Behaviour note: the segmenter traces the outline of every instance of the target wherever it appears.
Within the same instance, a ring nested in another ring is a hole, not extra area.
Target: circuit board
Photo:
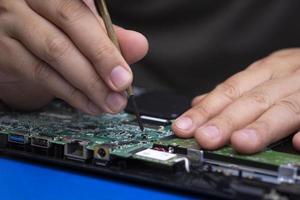
[[[83,163],[100,169],[118,166],[125,162],[127,167],[133,164],[135,170],[141,170],[135,166],[142,166],[143,170],[150,170],[152,177],[154,172],[161,173],[155,170],[169,169],[175,175],[178,171],[193,179],[200,177],[199,172],[207,174],[211,173],[229,177],[237,177],[249,180],[259,180],[268,184],[272,183],[276,185],[285,184],[292,184],[300,187],[299,171],[300,161],[300,154],[278,151],[273,147],[254,155],[241,155],[237,153],[229,146],[224,147],[215,151],[203,151],[194,139],[182,139],[175,136],[171,129],[171,119],[159,119],[149,116],[144,116],[145,130],[141,131],[138,126],[134,115],[125,112],[115,115],[89,116],[74,109],[60,101],[56,101],[44,109],[33,112],[19,112],[7,109],[0,111],[0,152],[24,152],[30,156],[43,156],[49,159],[78,163]]]
[[[244,155],[240,154],[235,151],[231,147],[227,146],[217,150],[209,152],[209,151],[206,153],[210,153],[214,155],[218,155],[226,157],[231,159],[235,159],[234,158],[243,160],[250,161],[267,164],[276,166],[278,167],[282,165],[292,164],[295,165],[300,165],[300,153],[299,155],[281,152],[275,151],[271,149],[266,149],[265,151],[257,153],[258,154],[248,155]],[[169,139],[158,140],[157,144],[168,146],[180,147],[184,149],[196,148],[200,148],[197,143],[194,139],[184,139],[173,137]]]
[[[113,115],[103,115],[98,117],[94,117],[87,115],[58,103],[59,104],[53,104],[45,111],[29,113],[9,112],[0,111],[0,119],[1,129],[0,133],[7,136],[9,142],[22,145],[30,143],[33,146],[48,149],[54,145],[63,146],[66,150],[65,154],[71,159],[75,159],[84,161],[92,157],[92,154],[104,158],[108,152],[110,156],[130,157],[132,153],[140,149],[145,149],[151,147],[154,142],[159,140],[172,134],[169,126],[157,126],[156,129],[146,127],[142,133],[134,123],[134,116],[124,113]],[[96,151],[102,152],[100,156]]]

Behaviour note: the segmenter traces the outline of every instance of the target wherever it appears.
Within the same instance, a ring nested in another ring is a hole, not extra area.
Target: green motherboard
[[[172,134],[170,127],[158,126],[155,129],[146,127],[142,133],[135,124],[133,115],[125,113],[114,115],[104,115],[97,117],[93,117],[82,113],[58,103],[59,104],[52,104],[49,108],[39,112],[25,113],[4,111],[0,112],[0,134],[7,139],[10,144],[29,144],[36,147],[47,149],[55,145],[63,146],[65,156],[71,159],[80,160],[86,160],[92,158],[93,156],[108,160],[110,156],[118,156],[126,158],[132,156],[132,152],[135,152],[141,149],[151,148],[153,143]]]
[[[253,155],[241,155],[235,152],[231,147],[227,146],[215,151],[203,151],[194,139],[185,139],[177,138],[173,133],[171,129],[171,121],[167,120],[160,124],[153,118],[148,118],[146,123],[144,132],[140,130],[133,115],[124,112],[116,115],[109,115],[107,114],[95,117],[84,114],[68,106],[62,102],[55,102],[40,111],[30,112],[17,112],[10,110],[4,110],[0,111],[0,148],[14,149],[14,150],[44,153],[55,158],[71,160],[76,162],[91,163],[97,166],[106,166],[115,159],[127,159],[170,166],[180,162],[184,163],[186,171],[190,171],[189,165],[199,166],[204,163],[216,164],[220,167],[220,163],[227,167],[232,165],[252,167],[260,165],[264,165],[268,167],[263,169],[273,170],[277,171],[284,166],[288,166],[288,170],[297,170],[300,163],[300,154],[274,150],[273,148],[268,148],[264,151]]]

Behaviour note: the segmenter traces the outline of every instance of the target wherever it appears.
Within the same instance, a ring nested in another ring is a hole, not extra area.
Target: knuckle
[[[286,60],[282,58],[283,57],[272,55],[269,56],[261,60],[260,65],[262,67],[273,69],[275,65],[276,66],[284,66],[285,68],[289,68],[291,67],[289,63],[285,61]]]
[[[298,69],[294,72],[297,76],[300,76],[300,68]]]
[[[10,12],[12,10],[14,1],[8,0],[0,0],[0,16],[3,14]]]
[[[268,136],[269,138],[270,136],[271,126],[269,122],[266,120],[257,120],[254,124],[253,123],[251,127],[248,128],[252,128],[258,132],[256,133],[258,133],[262,136],[267,137],[265,138],[266,140]]]
[[[297,48],[286,48],[288,49],[283,49],[276,51],[269,55],[272,57],[280,57],[280,58],[289,56],[295,53],[299,53],[299,49]]]
[[[294,99],[290,98],[286,99],[283,99],[279,101],[277,105],[280,106],[281,106],[285,109],[289,110],[293,115],[299,115],[300,113],[300,105],[298,101]]]
[[[9,12],[9,8],[8,7],[4,2],[3,0],[0,0],[0,18],[1,18],[6,14]]]
[[[273,66],[274,64],[278,64],[276,63],[278,59],[278,58],[274,56],[270,56],[272,55],[269,56],[265,58],[260,61],[260,66]]]
[[[289,57],[291,54],[292,53],[288,53],[287,50],[283,50],[283,52],[274,53],[262,59],[251,65],[248,69],[251,70],[259,70],[264,69],[269,75],[269,79],[275,79],[279,77],[281,77],[288,73],[293,69],[298,68],[298,66],[288,61],[290,60],[285,57]]]
[[[261,67],[273,68],[274,66],[283,65],[287,65],[287,62],[284,62],[284,61],[281,57],[273,55],[270,55],[265,58],[261,60]]]
[[[64,1],[60,1],[60,5],[58,6],[57,13],[58,15],[63,21],[68,22],[73,22],[79,19],[83,16],[85,12],[85,8],[84,4],[80,1],[76,0],[62,0]]]
[[[1,53],[4,52],[6,52],[13,53],[9,51],[11,51],[11,49],[7,43],[4,37],[0,36],[0,47]]]
[[[98,47],[96,51],[95,50],[92,57],[93,59],[96,63],[101,63],[103,60],[103,58],[107,58],[109,56],[113,55],[115,53],[115,49],[112,46],[108,45],[102,45]]]
[[[216,119],[219,123],[220,124],[224,127],[226,127],[227,130],[234,130],[236,129],[235,120],[232,120],[234,119],[230,116],[226,115],[222,116],[224,115],[220,116]]]
[[[54,61],[58,59],[66,53],[70,46],[69,42],[65,39],[60,37],[48,37],[45,42],[46,44],[45,53],[44,53],[47,60]]]
[[[97,78],[94,78],[90,79],[90,80],[87,85],[86,87],[86,91],[90,94],[94,94],[96,90],[97,91],[101,90],[100,83],[101,85],[101,81],[99,77],[97,75]]]
[[[40,82],[41,81],[49,80],[49,78],[50,78],[52,74],[51,75],[51,70],[42,62],[38,62],[34,67],[33,80]]]
[[[103,58],[105,58],[109,57],[115,53],[115,49],[111,46],[107,45],[101,45],[94,53],[93,59],[94,57],[95,62],[101,63],[103,60]]]
[[[201,104],[198,105],[191,110],[193,110],[197,113],[204,117],[208,117],[210,114],[209,110],[208,109],[205,105]]]
[[[71,88],[68,93],[67,98],[69,101],[70,102],[75,102],[79,101],[80,94],[79,90],[78,90],[75,88]]]
[[[261,65],[264,59],[260,59],[262,60],[258,60],[251,64],[247,67],[247,70],[256,70],[261,68]]]
[[[14,1],[4,0],[0,0],[0,23],[2,24],[6,24],[11,22],[12,24],[11,20],[12,16],[11,13],[12,13],[15,6],[16,5],[12,5],[16,2]]]
[[[205,96],[206,95],[201,96],[203,95],[199,96],[198,96],[194,98],[193,99],[191,103],[191,106],[194,107],[197,105],[198,105],[198,104]]]
[[[242,96],[247,99],[248,99],[256,104],[263,106],[264,108],[268,108],[272,105],[271,104],[269,96],[265,93],[267,92],[261,91],[255,91],[253,92],[246,93]]]
[[[235,85],[237,84],[233,84],[231,81],[227,81],[217,86],[217,88],[216,88],[221,94],[223,96],[231,101],[235,100],[236,98],[240,97],[240,93],[237,87],[233,85]]]

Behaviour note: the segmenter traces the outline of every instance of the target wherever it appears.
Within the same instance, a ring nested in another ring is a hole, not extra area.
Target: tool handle
[[[105,0],[95,0],[95,4],[98,11],[102,18],[105,25],[108,36],[112,42],[118,49],[121,53],[121,51],[119,43],[117,36],[113,27],[113,24],[108,10],[106,5]]]
[[[122,53],[121,50],[117,36],[113,27],[113,24],[108,10],[107,7],[105,0],[94,0],[96,8],[98,12],[102,18],[105,25],[105,26],[107,33],[108,36],[112,42],[116,47],[119,51],[121,53]],[[132,86],[129,86],[126,90],[128,97],[128,98],[133,95],[133,90]]]

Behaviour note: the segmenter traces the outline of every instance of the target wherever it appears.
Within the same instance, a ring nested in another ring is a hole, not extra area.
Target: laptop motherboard
[[[155,116],[141,115],[145,125],[145,131],[140,131],[135,116],[127,112],[114,115],[89,116],[74,109],[60,101],[55,101],[42,110],[31,112],[19,112],[8,109],[0,110],[0,156],[19,157],[31,160],[36,160],[57,165],[90,171],[106,175],[163,186],[185,192],[191,192],[195,194],[203,194],[230,199],[296,199],[300,199],[300,178],[299,174],[300,154],[292,149],[289,138],[272,145],[262,152],[252,155],[241,155],[237,153],[229,146],[224,147],[215,151],[207,151],[202,149],[194,139],[182,139],[175,136],[171,129],[172,119],[166,119]]]

